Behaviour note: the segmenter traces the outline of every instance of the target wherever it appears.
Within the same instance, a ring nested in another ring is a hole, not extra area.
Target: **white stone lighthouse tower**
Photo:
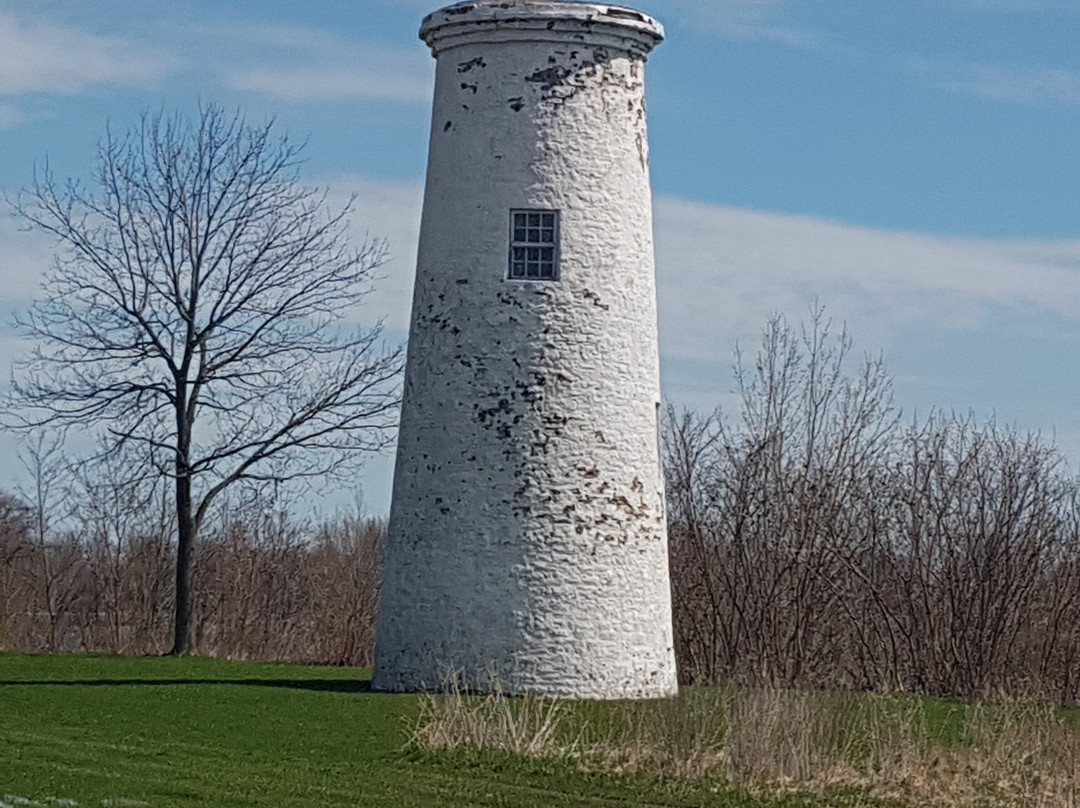
[[[646,55],[664,38],[660,23],[637,11],[604,3],[557,0],[478,0],[450,5],[425,19],[420,33],[438,60],[433,119],[390,523],[386,542],[373,684],[377,690],[406,691],[438,688],[451,671],[479,690],[497,682],[504,692],[587,698],[660,697],[676,691],[662,475],[658,455],[659,383],[651,202],[643,80]]]

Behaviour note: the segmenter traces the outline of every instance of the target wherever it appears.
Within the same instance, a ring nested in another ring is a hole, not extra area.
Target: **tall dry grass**
[[[950,716],[938,704],[905,696],[730,687],[686,690],[677,700],[599,705],[490,695],[474,696],[452,687],[447,694],[426,697],[411,742],[420,749],[466,749],[508,752],[531,758],[563,758],[583,769],[620,774],[645,773],[666,777],[705,778],[764,794],[799,793],[822,794],[835,789],[855,789],[873,797],[911,806],[998,808],[1073,808],[1080,803],[1080,734],[1061,710],[1045,702],[1015,700],[957,705]]]
[[[419,716],[411,737],[411,745],[428,750],[470,749],[506,751],[527,758],[560,757],[575,745],[557,736],[557,731],[567,726],[569,702],[551,699],[518,699],[502,695],[496,679],[491,692],[483,697],[474,697],[467,693],[456,676],[450,675],[443,696],[424,695],[421,700]]]

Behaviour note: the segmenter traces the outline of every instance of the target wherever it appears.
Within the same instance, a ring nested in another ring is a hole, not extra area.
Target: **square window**
[[[515,280],[558,280],[558,212],[537,210],[511,210],[509,278]]]

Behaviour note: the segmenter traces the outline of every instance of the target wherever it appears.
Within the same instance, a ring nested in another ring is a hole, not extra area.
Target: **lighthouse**
[[[450,676],[472,688],[518,694],[595,699],[664,697],[676,692],[663,482],[659,454],[659,373],[651,198],[644,89],[645,58],[664,36],[658,21],[628,7],[562,0],[481,0],[453,4],[426,17],[420,32],[437,61],[429,154],[390,519],[384,547],[373,688],[395,692],[438,689]]]

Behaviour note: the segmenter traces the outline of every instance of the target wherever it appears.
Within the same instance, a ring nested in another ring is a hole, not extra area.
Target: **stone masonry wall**
[[[537,31],[515,32],[513,23],[462,33],[438,52],[435,102],[392,509],[384,562],[374,685],[381,690],[436,689],[451,670],[475,687],[486,688],[496,676],[505,692],[596,698],[663,696],[676,691],[662,478],[658,454],[659,385],[651,209],[640,34],[571,17]],[[557,209],[561,216],[559,281],[507,280],[510,210]]]

